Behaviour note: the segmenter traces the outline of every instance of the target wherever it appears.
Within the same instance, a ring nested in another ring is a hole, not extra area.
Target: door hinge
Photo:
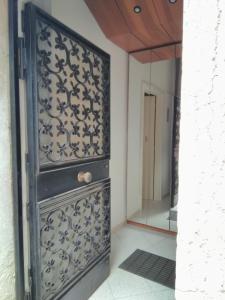
[[[26,58],[25,43],[25,39],[22,37],[18,37],[18,64],[19,62],[18,71],[18,75],[20,79],[25,79],[26,75]]]

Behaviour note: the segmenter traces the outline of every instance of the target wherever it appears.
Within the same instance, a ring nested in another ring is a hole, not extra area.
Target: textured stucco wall
[[[181,105],[181,132],[179,171],[180,178],[178,212],[178,233],[176,299],[201,300],[213,299],[218,300],[225,299],[225,0],[184,0],[184,36],[183,69]]]
[[[7,21],[8,10],[7,6],[8,2],[7,0],[0,0],[0,121],[1,125],[0,136],[0,300],[12,300],[16,299],[15,290],[15,274],[14,251],[13,233],[12,202],[11,162],[11,158],[10,115],[9,81],[9,60],[8,37],[8,19]]]

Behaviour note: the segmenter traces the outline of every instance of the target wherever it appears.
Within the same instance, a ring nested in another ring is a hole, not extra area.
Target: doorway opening
[[[167,180],[167,187],[164,187],[164,191],[160,193],[161,185],[160,187],[161,181],[158,180],[159,169],[163,166],[160,164],[163,159],[164,166],[162,172],[166,172],[166,168],[170,163],[170,155],[159,155],[160,149],[160,145],[156,137],[165,136],[168,131],[170,131],[169,124],[170,111],[172,110],[172,107],[165,107],[166,115],[165,126],[161,126],[163,121],[160,114],[157,114],[157,108],[158,104],[156,95],[145,93],[144,97],[143,136],[143,148],[142,167],[143,171],[142,180],[142,209],[139,216],[139,222],[145,224],[155,227],[157,227],[168,230],[168,211],[170,211],[171,202],[169,180]],[[165,140],[163,147],[169,148]]]
[[[127,212],[128,222],[139,224],[153,229],[157,228],[171,234],[176,234],[177,229],[176,222],[176,212],[174,208],[177,202],[178,175],[177,177],[178,165],[179,137],[179,114],[180,92],[180,60],[177,56],[177,44],[173,48],[170,59],[162,58],[153,58],[152,50],[157,53],[160,49],[148,50],[148,56],[145,54],[146,63],[141,62],[132,55],[130,55],[129,64],[129,91],[128,142],[128,167],[127,190]],[[132,176],[135,171],[138,177]],[[164,53],[169,49],[163,49]]]
[[[158,120],[161,116],[165,122],[169,123],[169,125],[163,129],[169,128],[171,133],[174,108],[174,93],[170,89],[170,84],[174,85],[174,67],[177,57],[177,53],[170,62],[165,62],[165,60],[155,62],[150,60],[145,64],[138,65],[132,61],[129,62],[132,69],[135,65],[137,73],[130,76],[132,80],[132,76],[136,76],[134,81],[136,85],[135,92],[139,93],[134,98],[138,106],[141,102],[141,106],[133,107],[129,102],[129,106],[133,115],[129,116],[130,120],[134,126],[134,134],[138,133],[139,135],[134,136],[132,141],[128,148],[129,152],[132,148],[137,155],[134,159],[135,165],[132,172],[128,172],[133,178],[133,187],[135,191],[132,196],[139,195],[137,198],[133,208],[129,206],[128,209],[134,212],[138,211],[146,212],[146,207],[150,209],[150,214],[154,212],[156,213],[154,215],[146,216],[145,222],[141,222],[142,225],[146,224],[148,226],[155,227],[163,229],[163,225],[160,225],[156,222],[161,214],[160,208],[156,206],[160,203],[164,203],[168,199],[168,195],[171,196],[171,188],[167,189],[169,185],[165,183],[171,170],[171,155],[168,156],[168,163],[163,162],[160,155],[167,153],[168,154],[172,154],[166,152],[166,143],[170,143],[172,139],[170,135],[167,136],[167,141],[162,141],[158,126],[162,126],[163,123],[158,122]],[[166,249],[165,246],[169,240],[162,235],[156,236],[152,234],[141,233],[141,240],[138,246],[147,251],[154,251],[157,247],[156,242],[160,244],[160,240],[163,236],[163,244],[162,249]],[[116,235],[115,239],[122,240],[124,233],[126,237],[129,245],[136,236],[138,240],[140,238],[139,232],[135,229],[131,231],[130,228],[126,228]],[[45,176],[46,176],[43,181],[38,181],[38,184],[43,184],[43,189],[46,193],[49,187],[45,184],[47,178],[48,180],[51,176],[51,168],[49,166],[55,163],[51,161],[46,170],[43,166],[42,170]],[[107,160],[102,163],[100,180],[108,176],[108,163],[109,155],[102,157]],[[101,273],[101,268],[104,268],[105,276],[108,274],[109,266],[109,262],[108,258],[109,252],[107,247],[107,258],[101,257],[103,261],[100,269],[97,270],[97,274]],[[43,31],[44,33],[43,38],[40,43],[47,42],[51,43],[46,47],[51,47],[51,44],[55,39],[48,41],[48,36],[49,32],[39,23],[39,32]],[[25,281],[29,291],[30,278],[29,257],[26,257],[27,261],[27,268],[25,271]],[[49,108],[49,103],[42,102],[43,109],[39,114],[46,113],[44,120],[48,119],[49,115],[47,111]],[[169,214],[166,219],[166,224],[164,230],[171,231],[171,222]],[[54,113],[59,111],[63,114],[65,111],[64,103],[59,102],[59,110],[56,106]],[[112,261],[116,262],[116,264],[123,259],[125,254],[120,252],[120,256],[117,262],[115,258],[116,256],[114,252],[112,255]],[[48,143],[52,137],[50,133],[51,129],[46,124],[42,124],[48,132],[49,136],[47,139]],[[23,165],[30,163],[29,158],[31,157],[23,155]],[[145,239],[152,243],[153,247],[150,250],[145,243]],[[59,62],[57,56],[53,59],[58,61],[52,64],[59,68],[61,62]],[[61,130],[60,135],[60,143],[63,139],[63,127],[57,129]],[[42,5],[48,12],[48,3],[43,1]],[[59,149],[61,150],[54,152],[60,155],[63,154],[64,149]],[[43,207],[39,207],[47,214],[47,209],[43,204]],[[134,245],[126,252],[126,256],[132,249],[138,245]],[[90,171],[82,168],[82,175]],[[91,287],[91,293],[99,283],[97,283]],[[54,151],[59,146],[63,146],[63,142],[61,145],[56,144],[53,149]],[[166,106],[162,105],[168,101],[170,102],[171,106]],[[56,188],[60,188],[59,179],[56,185],[53,186]],[[36,289],[38,287],[37,283],[40,279],[38,274],[37,275]],[[32,293],[36,293],[35,297],[37,298],[39,291],[36,290]],[[42,21],[46,16],[44,12],[41,17]],[[57,167],[61,164],[57,164],[54,169],[54,171],[58,171]],[[159,254],[166,256],[167,252],[164,253],[159,251]],[[177,52],[177,45],[176,47],[172,47],[173,51]],[[47,157],[44,158],[44,164],[46,163],[45,159],[47,160],[49,156],[49,152]],[[76,172],[76,176],[73,176],[73,180],[79,177]],[[27,208],[24,204],[24,212],[27,213]],[[58,49],[62,50],[63,45],[59,45]],[[144,50],[148,52],[152,57],[152,52],[148,50]],[[149,140],[154,141],[150,144],[146,145]],[[97,170],[93,164],[93,173]],[[162,165],[166,166],[166,170],[162,170]],[[25,153],[27,145],[24,142],[24,147]],[[120,245],[120,250],[127,245]],[[93,48],[95,53],[100,49]],[[128,160],[128,168],[132,168],[129,164],[129,157]],[[137,150],[135,143],[138,144],[139,149]],[[69,161],[71,156],[69,156],[65,159]],[[64,125],[68,125],[70,123],[66,121]],[[35,270],[37,274],[40,266]],[[40,133],[46,134],[43,129]],[[46,147],[46,138],[43,143]],[[146,168],[147,165],[151,165],[151,168]],[[100,50],[100,55],[105,55]],[[69,183],[74,186],[74,181]],[[150,81],[155,77],[156,81]],[[91,113],[87,109],[85,113]],[[55,132],[53,136],[59,136]],[[67,295],[65,295],[63,299],[67,299]],[[107,196],[105,190],[104,191],[104,196]],[[140,207],[136,208],[137,202]],[[150,131],[151,132],[147,132],[147,126]],[[19,2],[22,7],[22,0]],[[102,147],[107,150],[108,150],[108,147]],[[85,178],[84,179],[82,184],[85,184]],[[68,29],[63,28],[63,32]],[[106,79],[110,77],[106,74]],[[108,106],[104,111],[104,112],[108,110]],[[106,138],[102,140],[106,143]],[[47,149],[42,147],[47,153]],[[88,156],[88,148],[87,150],[86,156]],[[90,178],[90,174],[88,174],[87,178]],[[52,194],[48,196],[52,199]],[[40,198],[40,202],[44,199],[40,197]],[[107,202],[103,204],[107,207]],[[44,216],[41,221],[45,221]],[[63,117],[67,118],[66,113]],[[67,172],[69,169],[68,164],[67,166]],[[70,177],[71,173],[66,174]],[[131,99],[133,97],[131,93],[130,95]],[[167,256],[173,257],[173,254]],[[81,294],[83,289],[85,287],[81,288]],[[106,124],[107,129],[108,131],[108,124]],[[153,245],[152,240],[156,243]],[[57,21],[54,25],[58,25]],[[146,114],[145,118],[142,114]],[[105,118],[106,122],[109,118]],[[99,185],[99,189],[103,188]],[[57,50],[54,50],[54,55]],[[53,92],[49,91],[46,94]],[[99,180],[96,176],[96,181]],[[146,183],[143,183],[146,178]],[[168,214],[169,208],[166,211]],[[95,132],[93,129],[91,133]],[[157,48],[153,51],[156,52]],[[92,118],[95,119],[96,115]],[[152,151],[151,155],[148,154]],[[24,237],[28,240],[27,236]],[[129,55],[131,61],[131,55]],[[162,88],[161,84],[164,84]],[[62,92],[62,86],[60,92]],[[22,104],[26,106],[26,103]],[[146,135],[144,134],[146,129]],[[29,253],[25,252],[25,255]],[[31,261],[32,264],[35,261]],[[29,252],[30,249],[26,250]],[[104,142],[101,141],[100,144]],[[34,265],[32,269],[34,270]],[[51,153],[50,155],[52,160]],[[90,47],[89,43],[88,47]],[[108,136],[107,139],[109,141]],[[132,182],[130,186],[131,188]],[[20,10],[19,15],[20,17]]]

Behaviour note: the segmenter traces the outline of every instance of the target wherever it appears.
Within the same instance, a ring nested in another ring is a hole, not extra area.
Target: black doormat
[[[145,278],[156,282],[171,288],[175,289],[175,270],[176,262],[172,260],[147,252],[137,249],[134,253],[129,256],[119,267],[120,268],[127,271]]]

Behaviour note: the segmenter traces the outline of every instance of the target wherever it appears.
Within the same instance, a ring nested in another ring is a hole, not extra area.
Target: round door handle
[[[91,172],[79,172],[77,177],[78,181],[78,182],[82,182],[89,183],[92,181],[92,176]]]

